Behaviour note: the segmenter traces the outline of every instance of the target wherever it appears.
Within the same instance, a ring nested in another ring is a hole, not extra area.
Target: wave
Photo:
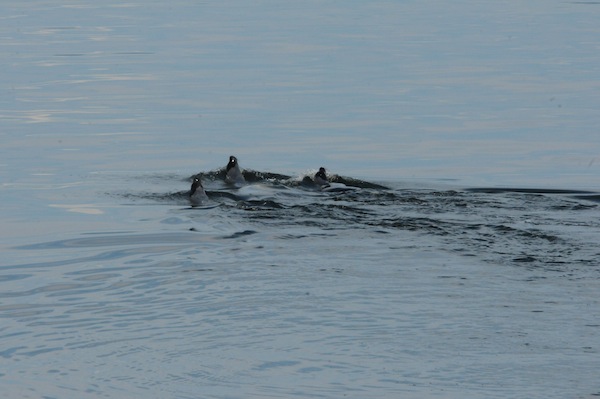
[[[371,231],[390,234],[403,232],[429,238],[439,249],[496,263],[553,268],[559,265],[595,265],[600,254],[593,239],[593,234],[576,236],[569,233],[573,229],[600,229],[600,220],[589,213],[597,211],[600,194],[590,191],[558,189],[516,188],[480,188],[412,187],[399,183],[389,186],[344,176],[333,175],[329,178],[336,190],[322,190],[313,184],[310,175],[290,176],[276,173],[245,170],[244,175],[248,184],[239,188],[224,183],[224,168],[180,179],[187,185],[192,178],[200,175],[210,200],[224,216],[255,225],[248,231],[265,231],[269,229],[313,228],[324,231]],[[128,193],[125,198],[188,206],[189,191],[183,190],[172,193]]]

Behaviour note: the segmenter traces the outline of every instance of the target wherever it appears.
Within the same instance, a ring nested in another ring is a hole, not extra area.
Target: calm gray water
[[[600,396],[600,173],[600,27],[599,2],[513,1],[488,4],[473,1],[445,2],[199,2],[35,1],[4,1],[0,7],[0,199],[0,392],[4,398],[591,398]],[[249,184],[234,188],[223,181],[223,169],[230,154],[238,155]],[[195,174],[201,174],[210,201],[192,208],[187,193]],[[329,170],[333,187],[323,191],[306,182],[321,165]]]

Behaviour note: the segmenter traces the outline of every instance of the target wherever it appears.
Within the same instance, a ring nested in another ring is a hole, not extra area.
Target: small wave
[[[600,193],[594,191],[582,190],[563,189],[541,188],[484,188],[468,188],[464,191],[475,193],[496,194],[512,193],[517,194],[546,195],[559,195],[568,196],[574,199],[595,202],[600,202]],[[584,206],[586,205],[578,204],[578,206]]]
[[[599,228],[600,223],[586,215],[597,208],[600,196],[591,191],[558,189],[514,188],[476,188],[456,189],[424,188],[391,188],[375,183],[333,174],[329,176],[332,186],[341,189],[323,190],[313,184],[311,173],[295,177],[276,173],[244,170],[247,185],[236,187],[224,183],[225,173],[223,169],[193,175],[202,177],[209,200],[235,222],[251,223],[254,227],[243,231],[256,232],[271,229],[283,229],[287,232],[275,236],[307,236],[307,229],[315,229],[321,232],[340,230],[368,230],[390,233],[401,231],[434,237],[441,249],[470,256],[477,256],[486,261],[519,265],[556,267],[571,258],[585,265],[593,263],[594,254],[586,249],[592,242],[580,242],[586,237],[574,237],[565,230],[568,226]],[[180,205],[188,203],[189,190],[167,193],[128,193],[124,198]],[[63,243],[70,246],[76,242]],[[242,237],[237,232],[233,237]]]
[[[599,202],[600,204],[600,194],[591,194],[589,195],[578,195],[574,196],[574,198],[583,200],[595,202]]]
[[[516,193],[539,194],[569,194],[573,195],[592,194],[598,194],[591,191],[574,190],[564,189],[554,189],[532,188],[484,188],[468,188],[464,190],[467,191],[477,193],[486,193],[490,194],[507,193]]]
[[[224,239],[234,239],[246,236],[252,235],[257,233],[257,231],[251,230],[243,230],[245,231],[236,232],[230,235],[222,237]]]

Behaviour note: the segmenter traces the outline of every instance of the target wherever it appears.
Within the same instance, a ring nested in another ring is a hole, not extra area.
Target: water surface
[[[482,5],[476,2],[305,2],[298,4],[271,2],[69,2],[9,2],[0,5],[0,83],[4,94],[0,98],[0,250],[0,389],[6,398],[199,398],[297,397],[350,398],[591,398],[600,395],[596,372],[600,368],[599,243],[599,60],[598,4],[591,2],[514,2]],[[250,184],[235,188],[223,183],[223,168],[230,154],[238,156]],[[200,173],[210,200],[198,208],[189,205],[190,177]],[[328,168],[334,190],[321,190],[307,182],[320,166]]]

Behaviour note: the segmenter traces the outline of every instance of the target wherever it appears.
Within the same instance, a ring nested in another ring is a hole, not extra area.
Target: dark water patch
[[[237,206],[241,209],[248,211],[259,211],[264,210],[283,209],[285,208],[282,204],[277,201],[273,200],[250,200],[246,201],[240,201]]]
[[[550,209],[558,211],[567,211],[571,210],[578,211],[590,210],[598,207],[594,204],[584,204],[577,202],[573,202],[569,203],[565,203],[557,204],[550,207]],[[585,200],[588,198],[582,197],[576,197],[580,199]],[[600,203],[600,198],[598,200]]]
[[[27,349],[27,346],[14,346],[16,347],[11,347],[0,351],[0,357],[7,359],[9,359],[13,357],[13,355],[20,351],[24,349]]]
[[[0,318],[24,318],[35,317],[43,315],[52,313],[53,311],[51,306],[32,304],[12,304],[8,305],[0,305]],[[5,297],[9,297],[12,295],[4,295],[7,293],[2,293]],[[3,338],[7,338],[4,335]]]
[[[281,361],[274,361],[266,362],[255,367],[255,369],[262,371],[275,368],[289,367],[298,365],[301,363],[298,361],[294,361],[285,360]]]
[[[156,54],[155,52],[141,51],[128,51],[124,52],[116,52],[113,54],[120,55],[151,55]]]
[[[340,203],[327,203],[325,204],[316,204],[311,208],[316,214],[316,216],[328,219],[339,220],[355,223],[367,222],[376,214],[372,211],[356,206]]]
[[[487,262],[541,267],[554,270],[568,264],[569,260],[581,265],[590,263],[594,255],[589,249],[591,243],[569,234],[568,229],[592,229],[600,227],[600,223],[587,214],[597,209],[597,204],[585,201],[594,192],[577,190],[522,188],[468,188],[464,189],[416,188],[403,187],[394,189],[352,178],[331,176],[332,184],[339,184],[352,189],[336,191],[321,190],[312,183],[304,185],[302,179],[274,173],[247,170],[249,184],[241,187],[233,187],[224,183],[224,169],[202,174],[208,196],[220,208],[215,212],[221,212],[235,223],[252,223],[248,231],[260,232],[285,230],[284,234],[275,233],[275,237],[304,237],[308,234],[341,230],[384,232],[389,236],[399,231],[415,233],[421,237],[429,235],[438,239],[428,244],[453,253],[478,257]],[[170,193],[140,194],[136,198],[177,205],[187,202],[188,191]],[[232,238],[239,232],[231,232]]]
[[[593,202],[600,202],[600,195],[598,192],[585,190],[557,189],[522,188],[466,188],[465,191],[473,193],[494,194],[505,194],[509,193],[518,194],[526,194],[542,196],[545,195],[554,195],[568,197],[577,200],[581,200]],[[587,209],[595,207],[595,205],[581,204],[580,202],[576,204],[568,205],[560,205],[565,208],[556,208],[559,209],[571,209],[571,205],[575,209]]]
[[[257,232],[253,230],[243,230],[245,231],[236,232],[230,235],[222,237],[224,239],[234,239],[251,235],[256,234]]]
[[[127,200],[134,201],[132,202],[138,203],[142,201],[146,203],[160,203],[183,204],[188,204],[189,202],[190,191],[188,189],[187,191],[169,192],[170,193],[158,192],[143,192],[121,193],[114,193],[111,195],[115,195]]]
[[[316,185],[313,180],[313,177],[307,175],[295,180],[290,180],[288,184],[295,185],[299,185],[306,188],[317,188],[326,191],[330,191],[337,192],[355,188],[364,189],[387,190],[390,189],[383,185],[349,177],[334,175],[328,176],[328,180],[331,184],[322,188]]]
[[[0,283],[6,282],[9,281],[13,281],[20,280],[28,278],[32,276],[32,274],[9,274],[5,275],[0,275]]]
[[[510,226],[502,225],[493,225],[488,227],[495,230],[499,233],[506,236],[508,235],[512,235],[519,238],[530,239],[537,239],[547,241],[550,243],[554,243],[560,241],[559,237],[549,234],[539,230],[533,229],[524,230],[515,228]]]
[[[520,257],[514,258],[513,261],[519,263],[532,263],[538,260],[535,257],[531,256],[522,256]]]
[[[187,269],[181,271],[184,273],[197,272],[212,272],[216,269],[210,268],[195,268],[191,269]]]
[[[465,191],[477,193],[497,194],[500,193],[517,193],[540,194],[569,194],[573,195],[578,194],[597,194],[591,191],[578,190],[560,189],[551,189],[529,188],[508,188],[510,187],[502,188],[484,188],[466,188]]]
[[[329,181],[336,183],[340,183],[350,187],[353,187],[365,189],[388,190],[389,188],[383,185],[362,180],[349,177],[335,175],[329,177]]]
[[[450,223],[425,217],[398,217],[400,218],[382,221],[381,225],[377,224],[377,226],[382,227],[394,228],[411,231],[420,232],[444,236],[450,234],[454,226]]]
[[[590,201],[595,202],[599,202],[600,204],[600,194],[596,195],[596,194],[592,195],[578,195],[574,196],[574,198],[582,200]]]
[[[226,191],[210,190],[206,190],[207,195],[211,201],[225,201],[223,200],[237,201],[241,199],[234,193]],[[187,192],[183,194],[186,201],[189,197],[189,192]]]

